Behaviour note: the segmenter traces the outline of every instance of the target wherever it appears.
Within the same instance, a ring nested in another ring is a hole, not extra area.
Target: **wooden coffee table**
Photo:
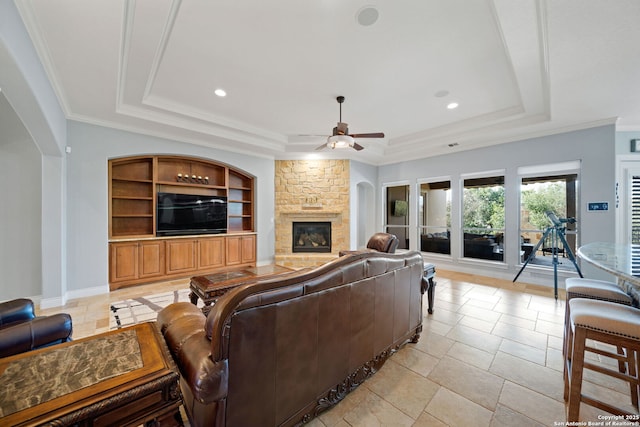
[[[190,281],[190,300],[196,306],[199,297],[204,303],[202,310],[206,316],[209,312],[213,303],[220,297],[230,290],[241,285],[259,280],[288,275],[296,272],[296,270],[277,265],[265,265],[267,266],[254,267],[235,270],[211,274],[212,275],[196,276],[192,277]]]
[[[110,426],[136,426],[140,425],[177,426],[183,425],[178,408],[182,402],[179,386],[179,374],[155,323],[148,322],[62,344],[0,359],[0,425],[23,426],[39,425]]]

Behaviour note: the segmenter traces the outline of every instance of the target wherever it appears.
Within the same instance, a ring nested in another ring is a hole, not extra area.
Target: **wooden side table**
[[[183,425],[179,410],[182,401],[179,386],[179,374],[169,354],[167,347],[154,322],[147,322],[74,341],[5,358],[0,360],[0,425],[25,426],[39,425],[72,426],[136,426],[143,424],[174,427]]]

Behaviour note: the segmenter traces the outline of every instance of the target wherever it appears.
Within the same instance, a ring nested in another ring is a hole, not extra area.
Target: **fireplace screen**
[[[292,225],[293,246],[292,250],[294,253],[299,252],[331,252],[331,222],[293,222]]]

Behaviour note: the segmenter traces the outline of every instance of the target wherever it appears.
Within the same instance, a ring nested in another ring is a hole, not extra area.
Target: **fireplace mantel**
[[[280,215],[288,220],[303,219],[303,220],[316,219],[332,219],[340,217],[343,213],[340,211],[319,211],[299,211],[285,212],[281,212]]]

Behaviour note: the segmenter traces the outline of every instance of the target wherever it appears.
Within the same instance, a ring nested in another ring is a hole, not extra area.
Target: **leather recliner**
[[[34,302],[29,299],[23,298],[0,303],[0,357],[5,357],[72,340],[72,320],[70,314],[62,313],[39,317],[35,316]]]
[[[372,235],[367,244],[366,249],[362,250],[343,250],[339,252],[340,257],[348,254],[352,254],[364,251],[367,252],[381,252],[394,254],[399,244],[399,239],[394,234],[379,232]]]
[[[399,242],[398,238],[394,234],[380,232],[374,234],[369,240],[367,244],[367,248],[375,250],[381,252],[390,253],[394,253],[398,246]]]

